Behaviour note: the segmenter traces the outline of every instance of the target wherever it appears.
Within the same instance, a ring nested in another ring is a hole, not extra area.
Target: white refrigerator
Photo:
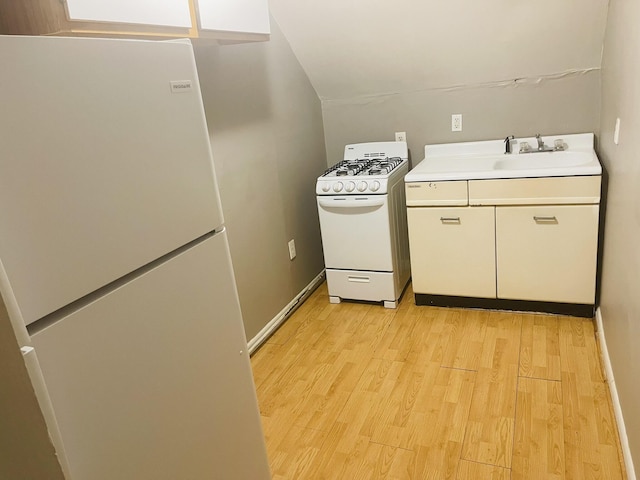
[[[63,470],[69,480],[258,480],[270,477],[253,380],[218,193],[192,46],[187,40],[166,42],[106,39],[0,36],[0,290]]]

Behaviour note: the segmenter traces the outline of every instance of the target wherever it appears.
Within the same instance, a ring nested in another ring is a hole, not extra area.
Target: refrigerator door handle
[[[62,469],[64,475],[67,480],[72,480],[67,459],[64,448],[61,435],[55,415],[52,403],[48,394],[44,379],[36,353],[34,348],[30,346],[23,346],[20,349],[39,405],[44,417],[50,437],[55,449],[57,457]]]

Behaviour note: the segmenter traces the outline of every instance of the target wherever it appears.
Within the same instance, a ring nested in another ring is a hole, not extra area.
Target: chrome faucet
[[[536,138],[538,146],[537,149],[538,152],[542,152],[553,151],[554,149],[545,145],[543,139],[542,139],[540,134],[536,134],[535,138]]]
[[[547,152],[552,152],[563,151],[567,149],[567,146],[562,139],[555,139],[553,147],[546,145],[545,144],[540,134],[536,134],[535,138],[537,142],[537,149],[532,148],[527,141],[521,140],[519,141],[520,147],[519,153],[523,154],[524,153]],[[506,138],[504,142],[507,142]]]
[[[505,145],[505,154],[510,154],[512,153],[511,142],[515,137],[512,135],[508,136],[507,136],[504,141]]]

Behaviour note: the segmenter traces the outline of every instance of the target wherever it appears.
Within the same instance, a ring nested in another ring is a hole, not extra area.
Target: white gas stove
[[[349,145],[345,147],[344,159],[331,167],[317,180],[316,191],[317,195],[333,195],[340,194],[344,195],[373,194],[386,194],[389,177],[396,171],[402,170],[402,166],[407,166],[408,171],[407,147],[405,142],[374,142]]]
[[[344,159],[330,168],[317,179],[316,190],[329,294],[331,303],[338,303],[343,299],[380,301],[388,308],[395,308],[410,275],[404,184],[403,180],[408,171],[408,150],[405,142],[374,142],[349,145],[345,147]]]

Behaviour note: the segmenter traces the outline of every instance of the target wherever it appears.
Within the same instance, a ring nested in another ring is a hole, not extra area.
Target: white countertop
[[[543,137],[545,145],[553,147],[555,140],[563,140],[566,146],[564,151],[519,153],[520,144],[526,141],[534,150],[537,145],[536,138],[518,138],[512,141],[512,154],[505,154],[504,140],[498,140],[430,145],[425,146],[425,158],[405,176],[405,182],[443,181],[458,180],[568,176],[601,175],[602,169],[594,149],[594,137],[592,133],[584,134],[556,135]]]

